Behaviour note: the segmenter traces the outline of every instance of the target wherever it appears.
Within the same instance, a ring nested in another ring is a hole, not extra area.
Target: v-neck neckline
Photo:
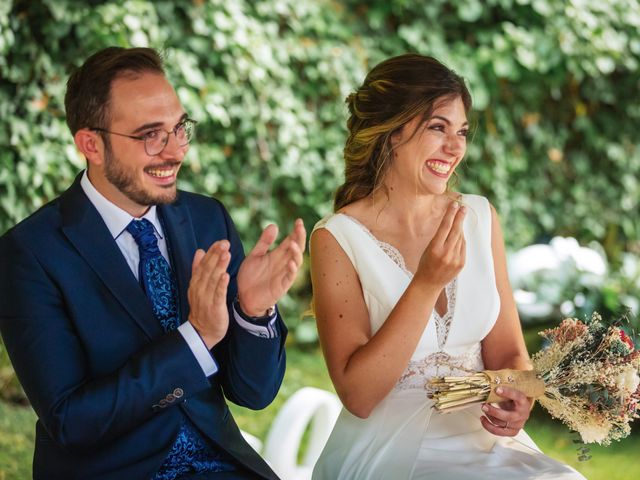
[[[442,316],[438,313],[434,305],[432,312],[436,322],[438,341],[440,348],[446,343],[451,323],[455,310],[455,302],[457,294],[457,289],[458,279],[456,275],[443,289],[445,296],[447,309]],[[415,274],[407,269],[404,257],[400,251],[396,247],[389,243],[378,239],[367,227],[354,217],[344,213],[340,212],[336,215],[341,215],[347,218],[359,227],[362,231],[366,233],[390,260],[407,275],[410,281]]]
[[[389,243],[379,240],[367,227],[354,217],[344,213],[338,213],[338,215],[342,215],[350,220],[358,226],[374,241],[387,257],[388,257],[406,274],[409,279],[413,279],[414,273],[406,268],[406,263],[402,254],[396,247]]]

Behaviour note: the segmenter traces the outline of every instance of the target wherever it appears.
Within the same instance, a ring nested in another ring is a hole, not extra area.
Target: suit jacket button
[[[165,408],[166,407],[168,403],[166,399],[161,399],[159,402],[159,404],[161,408]]]
[[[175,395],[171,394],[169,394],[166,396],[166,400],[171,403],[175,401],[176,399]]]
[[[176,388],[175,390],[174,388],[173,394],[176,398],[180,398],[184,395],[184,391],[180,388]]]

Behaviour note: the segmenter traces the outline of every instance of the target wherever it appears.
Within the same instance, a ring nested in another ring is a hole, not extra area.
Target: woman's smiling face
[[[462,159],[466,151],[466,142],[468,131],[468,123],[464,105],[460,97],[438,100],[431,116],[425,121],[420,115],[414,118],[392,137],[394,148],[394,157],[388,173],[393,180],[393,187],[415,189],[417,193],[428,194],[443,194],[447,188],[447,182]]]

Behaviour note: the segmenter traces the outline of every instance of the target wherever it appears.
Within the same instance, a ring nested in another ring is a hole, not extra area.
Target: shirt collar
[[[108,200],[92,185],[85,170],[82,176],[80,184],[83,190],[102,218],[114,239],[118,238],[126,228],[131,221],[136,218]],[[144,218],[151,222],[159,237],[163,239],[163,232],[156,206],[152,205],[142,218]]]

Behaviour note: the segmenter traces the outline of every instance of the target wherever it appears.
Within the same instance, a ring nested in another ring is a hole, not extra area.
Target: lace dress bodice
[[[480,345],[479,341],[471,344],[465,351],[459,352],[459,348],[453,353],[445,349],[450,332],[456,308],[458,287],[458,276],[445,287],[445,291],[447,307],[442,316],[434,309],[431,316],[430,326],[425,333],[434,329],[436,344],[425,350],[425,345],[422,341],[394,388],[395,390],[422,389],[429,391],[428,380],[435,376],[458,375],[471,371],[476,371],[483,368]],[[414,275],[407,269],[405,260],[400,251],[394,246],[375,237],[369,229],[356,219],[346,214],[337,214],[328,217],[319,222],[315,228],[327,228],[335,235],[341,236],[334,226],[340,224],[339,230],[350,230],[349,235],[366,237],[368,242],[357,241],[363,246],[371,244],[375,245],[378,255],[384,256],[395,265],[396,274],[401,272],[405,278],[403,284],[405,288]],[[380,323],[372,318],[372,326],[376,331]],[[487,265],[490,269],[491,276],[493,273],[492,265]],[[361,284],[369,283],[361,278]],[[493,300],[497,300],[497,293]]]

